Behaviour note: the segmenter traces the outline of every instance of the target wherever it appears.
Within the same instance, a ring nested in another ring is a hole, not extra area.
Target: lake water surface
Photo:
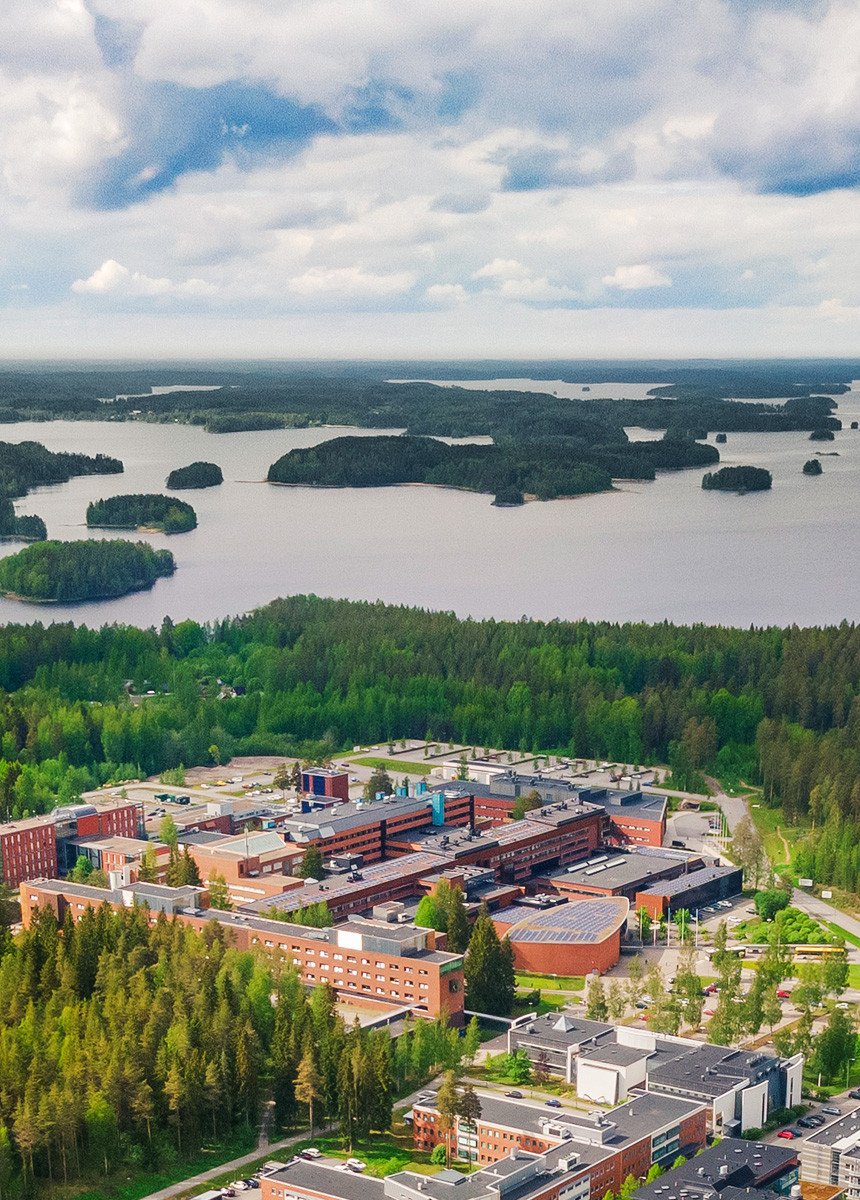
[[[860,417],[859,389],[839,398],[838,414],[846,426],[833,443],[810,443],[806,434],[732,434],[720,449],[723,464],[765,465],[774,475],[772,491],[743,496],[701,490],[702,470],[667,473],[650,483],[621,483],[613,493],[504,509],[492,508],[489,496],[422,486],[349,490],[276,487],[263,482],[270,464],[287,450],[348,433],[367,436],[385,431],[332,428],[211,435],[194,426],[88,422],[21,423],[3,427],[0,436],[7,441],[36,440],[53,450],[107,453],[124,460],[124,475],[76,478],[67,484],[34,490],[15,507],[43,516],[53,539],[88,537],[84,521],[88,501],[116,493],[162,491],[169,470],[198,459],[219,463],[225,475],[222,487],[181,493],[197,510],[199,527],[188,535],[147,535],[154,547],[169,546],[177,559],[178,572],[149,591],[107,602],[78,606],[38,606],[0,599],[0,622],[70,619],[93,625],[111,621],[157,626],[163,618],[209,620],[242,613],[279,596],[300,593],[394,602],[479,616],[698,622],[738,625],[835,623],[860,618],[860,433],[846,427]],[[823,477],[805,478],[800,467],[818,451],[838,451],[838,457],[823,457]],[[607,384],[593,386],[594,396],[613,394]],[[92,531],[89,536],[144,536]],[[617,394],[632,395],[631,385],[619,385]],[[554,390],[554,383],[540,383],[534,390]],[[5,544],[0,556],[21,548]]]

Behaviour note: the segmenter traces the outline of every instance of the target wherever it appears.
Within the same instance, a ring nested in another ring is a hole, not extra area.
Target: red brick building
[[[501,1161],[517,1150],[541,1155],[563,1146],[580,1167],[573,1177],[588,1179],[588,1196],[602,1198],[608,1189],[616,1193],[626,1177],[643,1178],[653,1164],[671,1162],[680,1154],[691,1154],[705,1145],[707,1132],[707,1108],[701,1101],[648,1093],[609,1111],[588,1114],[567,1109],[551,1112],[537,1103],[500,1099],[496,1094],[480,1094],[482,1113],[473,1127],[457,1116],[451,1136],[452,1155],[484,1166]],[[434,1100],[412,1106],[414,1146],[427,1151],[446,1140],[440,1129]]]
[[[37,907],[50,906],[61,922],[68,910],[77,922],[88,907],[96,908],[106,901],[115,911],[138,903],[150,905],[152,922],[158,910],[170,911],[181,922],[201,931],[214,918],[231,932],[233,943],[239,950],[256,950],[291,961],[308,987],[327,981],[344,999],[404,1009],[432,1018],[444,1015],[455,1028],[464,1025],[464,988],[463,957],[437,948],[437,934],[411,925],[368,920],[350,921],[333,928],[317,930],[269,919],[230,912],[189,910],[196,889],[139,885],[114,891],[59,881],[24,882],[21,888],[22,918],[27,928]]]
[[[53,821],[48,817],[42,817],[0,825],[0,862],[4,882],[11,888],[17,888],[22,881],[40,877],[56,878],[57,872],[57,858],[55,829]]]

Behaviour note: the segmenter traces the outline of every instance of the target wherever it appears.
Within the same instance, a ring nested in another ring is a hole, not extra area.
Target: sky
[[[0,357],[308,358],[856,356],[860,344],[860,11],[854,0],[256,0],[2,0],[0,27]]]

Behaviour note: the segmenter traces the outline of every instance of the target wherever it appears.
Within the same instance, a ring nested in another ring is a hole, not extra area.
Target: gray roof
[[[833,1146],[835,1142],[860,1132],[860,1107],[856,1107],[842,1117],[821,1128],[810,1135],[806,1140],[820,1145]]]
[[[691,878],[690,873],[684,874],[684,861],[658,854],[631,853],[614,853],[610,851],[602,851],[583,862],[553,873],[551,877],[554,881],[571,885],[579,884],[612,890],[630,887],[641,883],[646,885],[652,881],[650,877],[680,872],[683,879]],[[697,856],[692,860],[698,869],[703,860]]]
[[[313,1161],[297,1158],[278,1171],[272,1173],[267,1178],[285,1183],[291,1191],[308,1191],[314,1194],[325,1193],[343,1200],[384,1200],[384,1186],[382,1180],[348,1170],[341,1160],[324,1157]]]
[[[583,1051],[581,1056],[597,1063],[620,1067],[628,1066],[641,1061],[651,1053],[648,1049],[622,1045],[617,1043],[608,1042],[593,1049]]]
[[[688,1197],[725,1195],[729,1199],[736,1188],[755,1188],[757,1184],[768,1182],[794,1167],[798,1152],[791,1147],[731,1138],[725,1138],[715,1145],[706,1148],[688,1162],[670,1171],[658,1180],[637,1189],[633,1194],[636,1200],[680,1200],[681,1188]],[[721,1166],[729,1168],[726,1175],[720,1175]]]
[[[689,1116],[701,1108],[700,1102],[656,1093],[646,1093],[608,1111],[602,1111],[596,1116],[568,1108],[552,1109],[536,1102],[506,1099],[479,1091],[482,1123],[502,1126],[527,1133],[540,1134],[548,1122],[570,1130],[570,1141],[575,1142],[578,1151],[581,1144],[602,1144],[616,1149],[630,1141],[637,1141]],[[420,1107],[431,1109],[435,1107],[435,1097]]]
[[[669,897],[677,894],[681,894],[692,889],[739,872],[741,868],[728,866],[713,866],[705,867],[674,879],[655,883],[642,890],[645,892]]]
[[[592,1038],[608,1039],[610,1035],[614,1042],[615,1027],[607,1023],[583,1018],[576,1014],[565,1012],[561,1014],[554,1013],[536,1018],[526,1025],[519,1025],[512,1032],[519,1035],[524,1035],[549,1044],[553,1043],[562,1047],[581,1044]]]

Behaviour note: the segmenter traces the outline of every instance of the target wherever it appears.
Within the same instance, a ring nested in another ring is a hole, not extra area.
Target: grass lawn
[[[854,988],[860,988],[860,964],[849,964],[848,969],[848,986]]]
[[[834,922],[825,922],[826,926],[829,930],[847,943],[856,947],[860,947],[860,938],[844,929]]]
[[[380,769],[395,773],[401,772],[405,774],[422,775],[428,775],[433,764],[429,762],[422,763],[390,758],[366,757],[351,759],[351,763],[368,767],[372,769]]]
[[[542,997],[540,1003],[536,1006],[525,1003],[525,993],[521,990],[515,997],[512,1015],[516,1017],[527,1013],[536,1011],[539,1016],[559,1011],[565,1007],[566,1000],[562,997],[549,999]],[[499,1036],[497,1029],[494,1036]]]
[[[519,972],[516,975],[516,983],[518,987],[529,989],[539,988],[549,990],[580,991],[584,989],[585,983],[585,976],[548,976]]]
[[[396,1116],[391,1131],[357,1143],[350,1152],[337,1134],[331,1133],[302,1142],[295,1148],[295,1152],[306,1146],[314,1146],[329,1156],[342,1159],[356,1157],[367,1164],[366,1174],[381,1178],[396,1171],[408,1169],[424,1174],[434,1174],[443,1168],[430,1162],[430,1153],[414,1149],[411,1129]]]
[[[787,862],[784,838],[791,851],[797,841],[808,832],[808,827],[799,824],[794,826],[785,824],[781,808],[768,808],[752,793],[749,809],[752,820],[762,837],[768,858],[775,868],[785,867],[790,868],[791,862]],[[754,807],[755,803],[761,806]]]
[[[256,1142],[256,1135],[249,1139],[237,1139],[216,1148],[202,1150],[195,1158],[183,1161],[170,1170],[157,1173],[138,1171],[129,1167],[122,1167],[96,1182],[85,1183],[78,1181],[65,1186],[55,1181],[52,1196],[66,1200],[139,1200],[158,1190],[251,1152]],[[273,1157],[271,1152],[262,1156],[257,1164],[241,1168],[246,1176]],[[208,1189],[212,1184],[189,1189],[185,1196]],[[233,1174],[224,1176],[224,1184],[237,1177]]]

